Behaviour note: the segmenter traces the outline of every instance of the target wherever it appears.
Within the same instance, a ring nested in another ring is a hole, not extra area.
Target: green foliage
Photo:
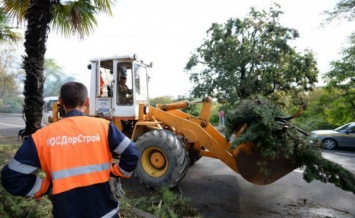
[[[313,142],[306,132],[289,122],[287,118],[283,117],[280,109],[265,99],[260,98],[256,98],[252,100],[244,100],[240,101],[234,110],[227,113],[226,122],[226,137],[229,138],[240,124],[246,123],[248,126],[241,136],[234,141],[232,148],[245,143],[252,142],[256,148],[266,160],[274,160],[283,157],[295,162],[298,166],[306,168],[304,172],[304,179],[309,182],[315,179],[325,183],[327,182],[332,183],[345,190],[355,193],[355,176],[350,172],[340,166],[340,165],[323,158],[320,151],[320,141]],[[260,162],[261,172],[267,177],[269,171],[267,162]]]
[[[355,98],[351,99],[349,99],[353,97],[351,97],[345,93],[347,92],[337,88],[331,88],[331,92],[329,89],[327,92],[322,98],[321,101],[328,101],[329,107],[325,107],[323,111],[325,118],[327,122],[335,125],[338,126],[348,122],[354,121],[355,117],[355,105],[352,104],[355,103]],[[351,88],[353,91],[355,94],[355,89]]]
[[[19,96],[14,96],[14,97],[2,99],[0,99],[0,113],[21,113],[22,111],[23,102],[23,98]]]
[[[243,143],[252,142],[256,145],[257,149],[261,150],[263,157],[273,160],[281,156],[289,157],[294,154],[294,146],[297,146],[298,141],[295,141],[293,137],[288,134],[290,130],[286,130],[283,124],[275,121],[275,117],[281,117],[282,113],[280,109],[265,99],[257,99],[253,100],[242,100],[233,111],[228,111],[226,118],[226,137],[229,138],[240,124],[247,123],[248,127],[244,133],[233,143],[232,147],[234,148],[238,145]]]
[[[352,121],[355,117],[355,32],[349,38],[349,47],[345,48],[342,52],[342,56],[341,60],[331,62],[331,71],[327,72],[323,77],[327,84],[327,89],[330,94],[334,97],[333,103],[337,110],[331,110],[327,112],[331,117],[331,122],[337,121],[341,123]]]
[[[156,104],[166,104],[174,102],[174,101],[173,97],[169,96],[165,96],[161,97],[151,98],[149,103],[150,103],[151,106],[156,107]]]
[[[276,91],[281,90],[287,92],[291,91],[297,93],[301,91],[310,89],[317,80],[318,71],[312,51],[305,51],[304,54],[298,53],[289,45],[289,41],[296,39],[299,35],[297,31],[293,29],[281,26],[279,22],[279,16],[283,13],[277,9],[280,7],[275,3],[275,7],[271,7],[269,11],[257,11],[252,7],[248,17],[242,20],[238,18],[229,20],[223,25],[214,23],[207,32],[207,38],[204,42],[191,57],[186,65],[185,69],[190,73],[190,79],[195,85],[192,94],[196,97],[201,97],[207,95],[214,97],[220,102],[233,105],[239,99],[249,98],[249,96],[258,94],[266,96]]]
[[[69,1],[61,2],[61,4],[53,4],[53,17],[52,28],[57,30],[65,36],[69,36],[73,34],[78,34],[82,38],[89,35],[93,32],[94,27],[97,23],[95,16],[96,15],[102,12],[112,15],[111,6],[114,4],[115,0],[95,0],[91,1],[81,0],[75,1]]]
[[[337,18],[343,18],[347,20],[351,21],[354,19],[355,15],[355,9],[354,11],[355,4],[355,0],[340,0],[337,4],[335,8],[331,11],[325,11],[325,12],[328,16],[329,17],[325,20],[328,22],[330,22],[333,20]]]
[[[52,217],[52,205],[50,201],[47,197],[43,197],[39,200],[29,199],[22,197],[16,197],[11,195],[4,190],[2,186],[0,186],[0,217],[6,218],[19,217],[24,217],[33,218],[44,217],[48,218]]]
[[[214,126],[218,126],[219,124],[219,120],[218,111],[213,111],[211,112],[210,123]]]
[[[8,25],[9,24],[11,20],[9,15],[4,11],[3,7],[0,7],[0,44],[4,43],[5,42],[18,42],[21,38],[20,34],[16,32],[12,31],[12,30],[16,28]]]
[[[20,95],[21,89],[20,83],[23,78],[23,71],[19,70],[19,63],[16,56],[16,50],[14,46],[4,44],[0,46],[0,112],[13,113],[19,113],[22,111],[23,99]]]
[[[317,151],[302,149],[298,154],[298,158],[299,164],[306,167],[305,172],[304,170],[303,176],[304,180],[308,182],[312,182],[314,180],[318,180],[324,183],[332,183],[336,186],[344,190],[349,191],[355,194],[355,178],[353,174],[338,164],[323,158]]]
[[[121,201],[121,213],[126,217],[130,217],[131,209],[135,207],[154,215],[154,216],[162,218],[168,218],[191,217],[199,217],[199,216],[195,209],[188,204],[189,200],[188,198],[176,194],[170,190],[166,188],[162,188],[154,194],[148,198],[147,197],[143,197],[136,199],[126,199],[126,198]]]
[[[69,76],[63,72],[62,68],[58,65],[57,64],[54,59],[45,59],[44,68],[44,72],[45,80],[43,96],[45,97],[50,96],[58,96],[60,91],[60,87],[65,83],[70,81],[74,81],[76,79],[72,76]]]
[[[52,29],[57,31],[61,33],[65,36],[76,34],[81,38],[88,35],[92,33],[94,27],[97,23],[95,16],[96,15],[103,12],[112,15],[111,7],[115,1],[113,0],[94,0],[92,1],[80,0],[77,1],[61,1],[60,4],[55,3],[58,1],[50,1],[53,11],[51,12],[54,19],[48,20],[51,21]],[[4,1],[3,7],[4,11],[13,17],[17,19],[21,23],[24,21],[26,12],[24,13],[30,5],[30,0],[12,0],[8,1]]]
[[[21,217],[36,218],[40,217],[44,217],[48,218],[52,217],[52,205],[50,201],[47,197],[43,197],[38,200],[21,197],[17,197],[12,195],[5,191],[3,187],[0,184],[0,217],[4,218]],[[11,159],[17,150],[20,145],[8,144],[0,144],[0,171],[5,163],[11,160]],[[1,175],[0,178],[1,181]]]
[[[292,114],[296,112],[300,107],[304,107],[301,116],[293,120],[293,123],[305,130],[310,131],[318,129],[333,129],[340,125],[352,121],[353,111],[349,106],[349,102],[345,101],[345,99],[341,97],[344,93],[344,91],[337,89],[332,89],[332,91],[326,88],[318,87],[308,92],[301,92],[296,95],[291,95],[278,91],[267,97],[268,100],[276,105],[278,105],[284,114],[291,113]]]
[[[312,91],[307,93],[304,103],[306,106],[303,111],[301,116],[293,121],[295,122],[293,123],[300,125],[300,126],[308,131],[309,131],[316,129],[320,129],[327,128],[332,125],[330,124],[329,124],[324,113],[325,109],[330,107],[331,101],[331,96],[326,96],[326,91],[322,88],[316,88]]]

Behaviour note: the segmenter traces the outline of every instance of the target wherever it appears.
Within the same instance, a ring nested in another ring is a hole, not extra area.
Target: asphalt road
[[[302,169],[297,169],[279,180],[269,185],[261,186],[252,184],[243,179],[240,175],[236,173],[226,166],[221,161],[211,158],[203,157],[190,168],[186,176],[175,190],[190,198],[191,204],[195,206],[204,217],[224,217],[222,218],[234,217],[315,217],[355,218],[355,194],[343,190],[332,184],[327,184],[316,181],[308,183],[303,180],[302,173]],[[355,149],[351,150],[346,150],[324,150],[322,155],[326,158],[338,163],[355,174]],[[24,127],[24,122],[20,116],[0,114],[0,136],[17,136],[18,131]],[[147,189],[139,182],[137,178],[133,178],[123,181],[123,186],[126,192],[146,193],[153,191]]]
[[[199,208],[203,208],[204,217],[310,217],[355,217],[355,194],[348,192],[336,187],[332,184],[326,184],[316,181],[308,183],[303,180],[301,169],[297,169],[279,180],[269,185],[261,186],[252,184],[247,181],[224,165],[221,161],[209,158],[201,158],[189,171],[180,185],[181,190],[185,195],[190,197],[195,205]],[[346,161],[354,173],[355,156],[355,152],[343,152],[348,156],[345,156]],[[336,152],[327,152],[325,156],[331,156],[335,158],[344,158],[342,154],[340,155]]]
[[[16,136],[18,135],[18,131],[24,128],[25,127],[25,123],[21,115],[13,114],[1,114],[0,112],[0,136]],[[1,137],[0,139],[1,141]]]

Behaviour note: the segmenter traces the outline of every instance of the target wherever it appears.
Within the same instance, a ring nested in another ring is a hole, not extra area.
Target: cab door
[[[148,76],[147,67],[140,63],[135,61],[129,62],[119,61],[115,61],[114,66],[115,86],[115,90],[113,97],[115,100],[115,105],[112,106],[116,108],[115,111],[115,116],[120,118],[123,120],[137,120],[139,113],[139,104],[146,104],[149,102],[148,87]],[[120,94],[121,88],[123,84],[130,90],[131,95],[127,96],[130,100],[124,101],[120,100]],[[120,70],[123,66],[126,70],[126,77],[124,82],[121,78]]]
[[[135,111],[135,90],[133,86],[134,82],[132,62],[124,60],[123,61],[119,60],[114,60],[113,74],[115,79],[113,80],[115,81],[113,89],[113,97],[114,101],[112,103],[112,107],[115,108],[114,113],[115,117],[121,120],[136,120],[137,115]],[[131,95],[124,96],[127,98],[124,102],[122,99],[122,88],[123,86],[129,89]],[[120,71],[123,67],[126,71],[123,79]]]

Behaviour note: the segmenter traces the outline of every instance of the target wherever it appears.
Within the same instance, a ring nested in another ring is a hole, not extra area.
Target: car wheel
[[[327,149],[335,149],[337,146],[337,142],[333,139],[324,139],[323,142],[323,147]]]

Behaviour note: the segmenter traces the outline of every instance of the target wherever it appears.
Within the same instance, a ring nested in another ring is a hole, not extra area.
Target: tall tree
[[[355,0],[340,0],[336,5],[333,10],[329,11],[325,11],[325,12],[328,16],[326,20],[327,22],[331,22],[333,20],[337,18],[344,19],[346,19],[350,21],[354,20],[355,16]]]
[[[327,84],[328,90],[332,92],[337,94],[337,98],[336,102],[341,103],[342,107],[342,112],[340,111],[336,114],[342,113],[347,115],[346,118],[343,118],[342,121],[347,122],[355,119],[355,33],[352,33],[349,39],[349,46],[342,51],[342,56],[340,60],[334,61],[331,62],[331,70],[325,74],[323,78]],[[335,120],[339,120],[337,117]]]
[[[346,122],[352,121],[355,117],[355,45],[355,33],[353,32],[349,37],[349,45],[343,49],[341,53],[342,57],[338,60],[330,62],[331,70],[325,74],[323,78],[327,84],[327,90],[336,96],[332,103],[336,106],[335,110],[329,110],[327,117],[330,123],[342,124]],[[355,18],[355,0],[340,0],[332,11],[326,11],[327,17],[326,21],[330,22],[337,18],[340,19],[345,19],[352,22]]]
[[[0,47],[0,112],[5,112],[20,113],[22,108],[23,100],[21,96],[20,97],[21,89],[20,83],[23,79],[24,73],[19,67],[20,63],[19,64],[19,59],[16,55],[16,49],[13,45],[9,44],[1,44]]]
[[[190,74],[190,79],[195,85],[192,94],[196,97],[207,95],[213,96],[221,102],[227,102],[231,103],[235,102],[239,99],[243,99],[255,94],[260,94],[266,96],[278,90],[285,91],[296,91],[307,90],[312,87],[317,80],[318,71],[312,51],[305,51],[304,54],[297,53],[294,48],[290,46],[289,41],[296,39],[299,35],[297,31],[293,29],[281,26],[279,22],[279,17],[283,12],[279,10],[280,6],[276,4],[268,10],[257,11],[252,7],[249,16],[243,19],[230,19],[223,25],[214,23],[207,32],[207,38],[205,41],[190,58],[185,68]]]
[[[54,59],[45,59],[44,70],[45,82],[44,87],[44,91],[43,95],[44,97],[51,96],[58,96],[60,91],[60,88],[64,83],[75,80],[75,78],[64,73],[61,67],[56,63]]]
[[[10,25],[9,26],[10,20],[11,20],[2,7],[0,7],[0,44],[4,43],[5,42],[16,42],[20,40],[21,39],[21,35],[18,33],[12,30],[16,28]]]
[[[23,58],[23,66],[26,73],[26,77],[24,83],[24,90],[25,102],[23,110],[26,124],[24,131],[21,131],[21,136],[25,137],[33,133],[41,127],[41,123],[43,103],[44,75],[43,72],[44,60],[46,49],[46,42],[50,28],[50,25],[57,30],[67,36],[71,34],[77,34],[82,38],[86,35],[90,34],[97,22],[94,15],[100,12],[108,12],[111,16],[111,6],[114,0],[79,0],[75,1],[65,0],[3,0],[3,6],[6,12],[21,21],[26,21],[25,43],[24,43],[26,55]]]

